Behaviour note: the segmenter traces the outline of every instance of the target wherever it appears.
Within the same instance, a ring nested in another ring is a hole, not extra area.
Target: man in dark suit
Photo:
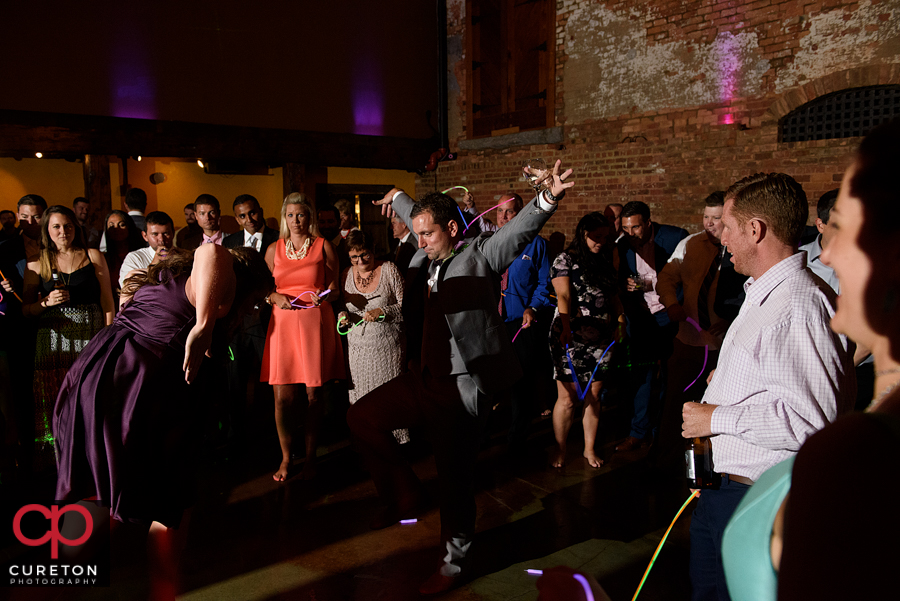
[[[227,248],[250,247],[264,255],[269,245],[278,240],[279,232],[266,226],[263,210],[256,198],[248,194],[244,194],[237,197],[233,204],[233,209],[236,220],[242,229],[225,237],[222,244]]]
[[[443,194],[433,192],[417,203],[396,188],[375,204],[389,207],[384,213],[397,213],[417,236],[419,248],[408,268],[403,306],[410,371],[373,391],[350,408],[348,422],[382,499],[389,505],[385,514],[373,522],[373,528],[390,526],[418,508],[421,484],[402,455],[391,431],[424,423],[429,429],[438,469],[444,565],[419,588],[424,595],[445,591],[459,582],[475,528],[474,467],[481,437],[496,394],[518,381],[522,372],[498,309],[500,276],[538,233],[572,183],[565,183],[572,170],[559,174],[560,161],[555,163],[550,191],[541,194],[495,235],[482,234],[467,244],[461,244],[463,230],[456,201]]]
[[[658,276],[680,241],[689,235],[684,229],[651,222],[649,206],[638,200],[626,204],[621,213],[623,237],[617,245],[615,261],[619,276],[621,295],[627,319],[627,328],[631,349],[632,364],[639,384],[635,396],[630,435],[616,447],[616,451],[631,451],[648,442],[656,427],[666,385],[666,362],[672,351],[673,340],[678,331],[678,324],[670,321],[667,311],[656,291]]]
[[[242,427],[248,422],[244,418],[247,401],[247,386],[249,379],[254,382],[254,391],[265,385],[259,383],[259,372],[263,356],[269,320],[271,316],[271,306],[261,302],[259,308],[244,316],[242,324],[232,339],[229,346],[231,353],[227,366],[229,398],[227,413],[228,428],[226,434],[231,442],[240,437]],[[242,229],[225,237],[221,245],[227,248],[249,247],[264,255],[269,245],[277,241],[279,237],[279,232],[266,226],[263,211],[255,197],[244,194],[237,197],[233,204],[234,215]]]
[[[392,236],[398,240],[398,245],[393,254],[392,259],[397,266],[401,274],[405,277],[409,264],[417,250],[418,243],[416,237],[398,215],[394,215],[391,219]]]

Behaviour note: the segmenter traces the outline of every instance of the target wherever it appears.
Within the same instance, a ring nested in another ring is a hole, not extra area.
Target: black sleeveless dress
[[[33,390],[35,402],[35,466],[38,471],[54,464],[54,449],[51,422],[54,407],[60,387],[68,371],[87,344],[106,325],[100,303],[100,284],[96,276],[93,264],[89,262],[85,266],[69,274],[60,274],[70,294],[70,301],[63,305],[56,305],[45,310],[38,318],[35,357],[35,366]],[[40,280],[39,289],[41,295],[45,296],[54,290],[53,281]]]

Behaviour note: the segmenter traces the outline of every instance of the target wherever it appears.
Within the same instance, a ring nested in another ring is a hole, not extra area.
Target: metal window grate
[[[784,117],[781,122],[780,135],[780,142],[793,142],[854,137],[864,136],[877,125],[900,116],[900,85],[890,85],[859,88],[845,90],[822,97],[799,107]]]

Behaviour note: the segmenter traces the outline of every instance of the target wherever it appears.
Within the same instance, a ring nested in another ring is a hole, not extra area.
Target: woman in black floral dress
[[[578,404],[582,402],[578,393],[579,388],[584,392],[582,416],[585,441],[584,456],[592,467],[599,468],[604,462],[593,452],[599,419],[599,399],[604,371],[610,360],[612,349],[604,355],[614,336],[617,298],[615,276],[611,259],[604,250],[604,243],[609,232],[609,223],[600,212],[592,212],[579,220],[574,239],[568,249],[557,257],[551,266],[550,275],[558,300],[558,305],[551,326],[549,340],[558,390],[558,398],[553,410],[554,434],[559,447],[550,465],[561,468],[565,463],[567,438]],[[587,383],[603,357],[601,363],[591,384]],[[571,366],[573,366],[578,383],[574,380]]]

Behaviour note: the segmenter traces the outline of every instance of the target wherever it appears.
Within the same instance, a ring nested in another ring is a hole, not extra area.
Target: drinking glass
[[[523,177],[537,193],[544,189],[549,189],[552,179],[552,173],[548,168],[544,160],[539,158],[527,159],[522,165]]]

